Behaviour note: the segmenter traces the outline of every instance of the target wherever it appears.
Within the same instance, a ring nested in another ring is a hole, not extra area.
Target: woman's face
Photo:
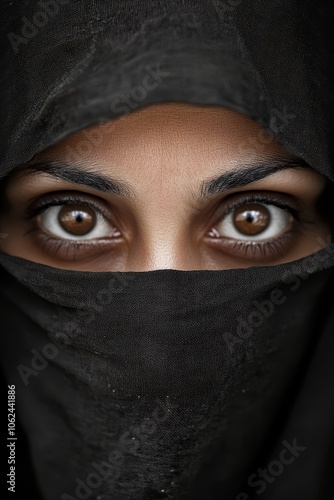
[[[9,209],[1,214],[1,232],[8,235],[2,239],[1,249],[10,254],[47,265],[65,269],[101,271],[146,271],[166,268],[184,270],[216,270],[285,263],[306,256],[319,249],[319,242],[328,240],[329,227],[318,208],[318,202],[326,184],[326,179],[294,158],[255,122],[239,113],[221,108],[165,103],[144,108],[119,119],[94,126],[70,136],[36,156],[31,162],[13,173],[5,186]]]

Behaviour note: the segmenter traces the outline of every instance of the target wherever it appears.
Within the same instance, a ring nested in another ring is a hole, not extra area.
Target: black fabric
[[[2,321],[1,361],[7,384],[17,384],[17,413],[28,440],[36,482],[44,500],[97,498],[101,500],[206,499],[295,499],[320,500],[333,497],[331,479],[334,452],[333,351],[333,243],[320,251],[320,243],[313,255],[288,264],[217,271],[84,272],[59,270],[0,252]],[[333,83],[331,31],[333,9],[330,2],[221,0],[213,1],[48,1],[26,1],[4,3],[1,7],[1,147],[1,177],[72,132],[156,102],[175,101],[229,107],[252,117],[270,131],[283,145],[333,182]],[[132,90],[149,80],[150,88],[143,99]],[[35,28],[36,12],[47,12],[45,25]],[[270,480],[259,478],[259,468],[270,469]],[[135,95],[131,106],[125,103],[125,94]]]

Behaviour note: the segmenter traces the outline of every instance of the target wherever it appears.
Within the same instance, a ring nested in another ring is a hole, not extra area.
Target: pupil
[[[265,230],[269,226],[270,222],[270,213],[266,207],[266,206],[258,204],[248,204],[237,208],[234,213],[234,223],[235,227],[241,234],[250,236],[259,234]]]
[[[94,227],[96,223],[96,216],[95,212],[91,207],[84,205],[70,205],[62,207],[60,211],[58,217],[59,222],[65,231],[73,235],[82,236],[91,232]]]

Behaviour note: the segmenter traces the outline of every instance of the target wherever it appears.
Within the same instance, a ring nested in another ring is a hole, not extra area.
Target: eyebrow
[[[281,170],[301,167],[311,169],[311,167],[303,160],[299,158],[281,157],[274,157],[258,162],[253,162],[242,167],[225,173],[219,176],[203,182],[201,185],[201,198],[208,198],[229,190],[240,188],[251,183],[255,182],[274,174]]]
[[[89,167],[78,164],[73,164],[61,161],[51,160],[53,161],[38,162],[21,166],[15,170],[31,174],[38,174],[42,172],[47,174],[57,179],[65,180],[78,185],[84,185],[97,190],[129,199],[133,198],[133,190],[126,182],[114,179],[106,176]]]
[[[299,158],[281,157],[274,157],[263,160],[242,165],[242,166],[224,173],[222,175],[203,181],[201,185],[199,199],[207,199],[227,191],[239,188],[272,175],[281,170],[301,167],[311,169],[311,167],[303,160]],[[128,199],[134,199],[134,192],[131,186],[125,182],[108,177],[96,171],[90,167],[84,166],[77,164],[72,164],[65,162],[51,160],[53,161],[38,162],[21,166],[15,171],[20,171],[36,174],[43,172],[55,178],[64,180],[80,185],[84,185],[94,189]]]

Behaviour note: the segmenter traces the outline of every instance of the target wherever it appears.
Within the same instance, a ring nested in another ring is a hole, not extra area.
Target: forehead
[[[128,161],[131,157],[135,156],[137,162],[141,159],[147,160],[152,155],[162,157],[167,156],[171,161],[174,155],[183,159],[204,156],[209,159],[218,155],[230,160],[244,159],[245,155],[254,157],[281,152],[283,148],[254,121],[242,114],[222,107],[192,105],[183,103],[162,103],[145,107],[130,113],[118,119],[98,124],[73,134],[64,139],[56,145],[40,154],[43,158],[56,157],[64,158],[65,154],[75,153],[79,159],[97,162],[101,167],[115,157],[119,160],[120,156]]]
[[[179,194],[184,199],[196,200],[196,203],[204,204],[203,185],[210,186],[216,181],[214,192],[210,191],[210,196],[217,195],[216,183],[221,186],[221,176],[232,176],[238,174],[240,178],[237,184],[241,187],[276,172],[280,175],[278,170],[291,167],[296,159],[270,136],[257,122],[242,114],[222,107],[197,106],[180,103],[166,103],[141,108],[118,119],[98,124],[68,136],[57,144],[38,154],[30,164],[36,164],[35,174],[41,167],[38,183],[53,188],[56,181],[61,188],[61,181],[75,182],[82,187],[84,174],[104,177],[103,183],[115,182],[126,186],[133,196],[126,195],[128,200],[146,200],[153,196],[160,202],[164,199],[174,201]],[[57,173],[51,180],[47,175],[48,167],[56,164]],[[284,171],[285,180],[292,176],[292,180],[296,178],[296,168],[293,172]],[[245,174],[246,168],[256,171],[255,179],[253,173],[251,181]],[[261,170],[264,166],[268,170],[264,175]],[[91,177],[86,185],[92,186]],[[25,187],[30,179],[25,178]],[[230,187],[231,182],[224,181]]]

